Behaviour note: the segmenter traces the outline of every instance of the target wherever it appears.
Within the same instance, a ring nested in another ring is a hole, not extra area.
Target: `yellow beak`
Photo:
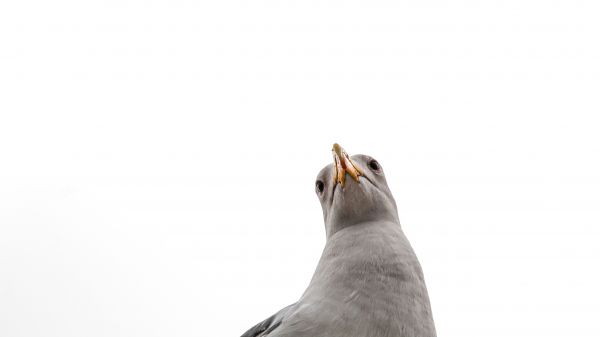
[[[359,178],[362,174],[358,166],[353,163],[349,156],[346,152],[339,144],[335,143],[333,146],[332,153],[333,153],[335,168],[335,173],[334,178],[335,184],[339,183],[343,188],[345,183],[345,178],[346,172],[357,182],[359,183]]]

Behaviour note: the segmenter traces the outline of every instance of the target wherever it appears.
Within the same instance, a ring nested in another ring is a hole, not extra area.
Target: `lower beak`
[[[334,181],[334,185],[338,183],[343,187],[345,183],[345,176],[347,172],[355,181],[359,183],[359,178],[362,174],[358,167],[352,161],[349,156],[346,152],[339,144],[335,143],[332,150],[334,159],[335,170]]]

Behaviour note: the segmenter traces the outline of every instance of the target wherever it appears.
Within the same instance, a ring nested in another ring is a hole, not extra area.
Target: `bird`
[[[315,190],[321,204],[325,226],[326,242],[320,259],[309,285],[298,301],[280,310],[273,315],[249,329],[240,337],[436,337],[431,307],[422,269],[413,249],[401,228],[396,203],[388,186],[381,164],[371,156],[359,154],[351,156],[336,142],[332,148],[333,162],[324,167],[317,175]]]

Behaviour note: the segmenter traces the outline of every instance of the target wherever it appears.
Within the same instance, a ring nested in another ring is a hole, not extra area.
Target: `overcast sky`
[[[570,336],[599,336],[600,176],[599,96],[600,88],[599,3],[592,1],[427,1],[400,3],[381,1],[118,1],[13,1],[0,4],[0,335],[4,337],[235,336],[299,298],[311,278],[325,241],[321,209],[314,191],[314,179],[321,168],[331,162],[331,145],[338,141],[350,154],[367,153],[380,161],[398,205],[400,221],[423,266],[439,336]]]

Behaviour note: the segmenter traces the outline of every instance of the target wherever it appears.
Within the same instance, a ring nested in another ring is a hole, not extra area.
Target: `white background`
[[[381,162],[398,203],[401,222],[424,267],[439,336],[599,336],[600,298],[600,141],[598,120],[600,84],[600,7],[597,1],[298,1],[4,1],[0,6],[0,336],[33,336],[235,336],[299,297],[309,281],[324,244],[322,213],[314,191],[314,177],[331,159],[331,144],[339,141],[349,152],[370,154]]]

